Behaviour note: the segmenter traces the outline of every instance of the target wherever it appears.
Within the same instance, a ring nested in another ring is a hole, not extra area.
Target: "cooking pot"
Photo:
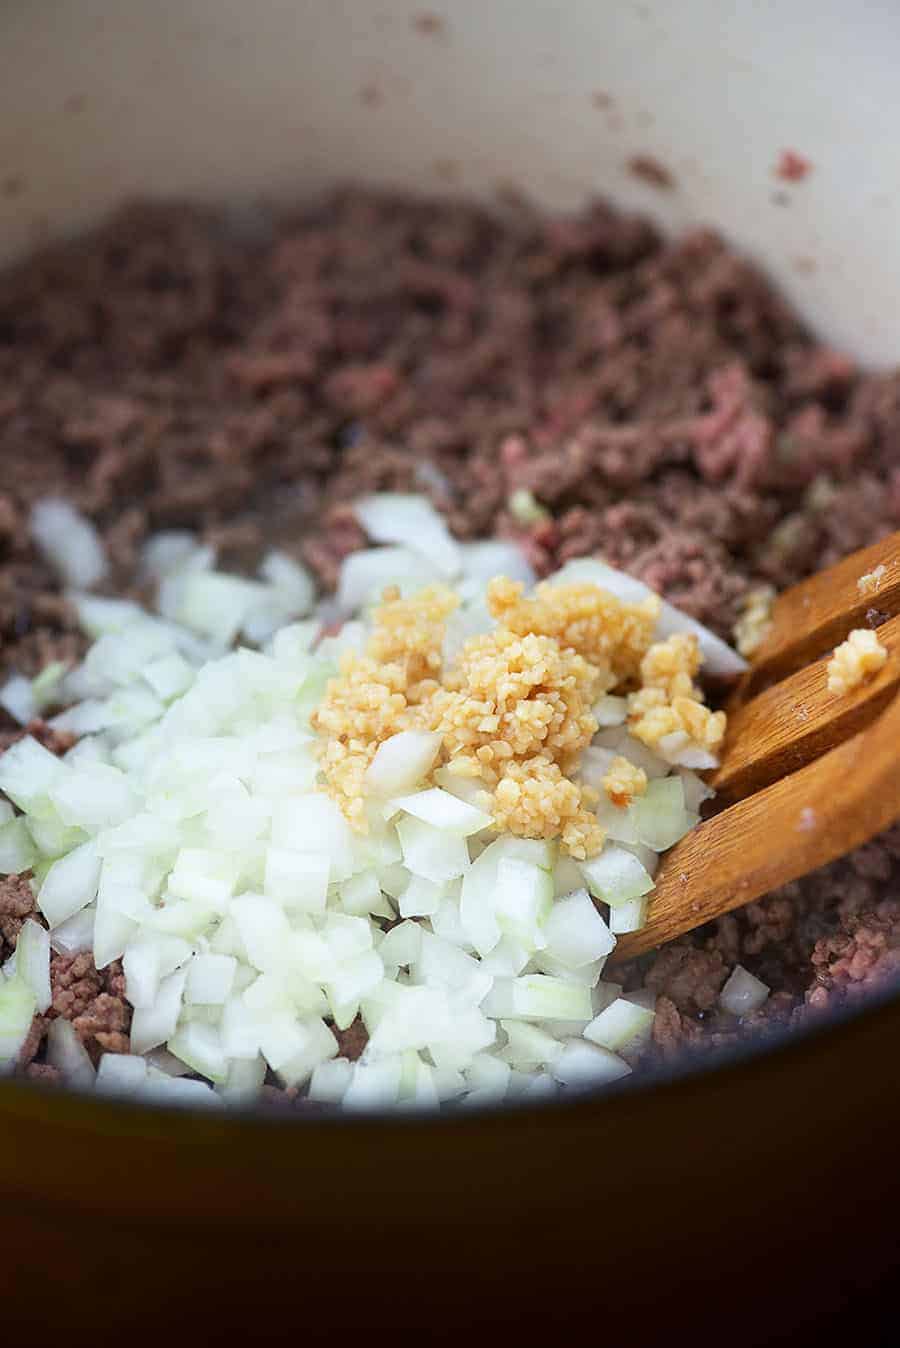
[[[580,1329],[654,1344],[675,1333],[730,1343],[805,1342],[825,1329],[880,1324],[898,1248],[892,1219],[900,1194],[895,1156],[900,1100],[893,1064],[900,1033],[900,1003],[886,996],[838,1022],[565,1103],[434,1118],[307,1118],[167,1110],[81,1097],[18,1082],[0,1083],[0,1283],[3,1325],[79,1341],[134,1327],[214,1341],[248,1331],[258,1340],[334,1336],[355,1328],[441,1340],[478,1327],[502,1335]],[[598,191],[672,229],[710,221],[760,262],[824,336],[872,364],[900,359],[900,165],[896,153],[900,10],[828,0],[723,5],[717,0],[550,4],[549,0],[440,0],[430,12],[400,0],[158,0],[152,5],[109,0],[6,5],[0,16],[0,258],[13,259],[46,239],[85,228],[126,196],[172,195],[231,202],[237,227],[252,227],[255,209],[344,178],[488,197],[521,193],[551,207],[572,207]],[[783,150],[797,151],[812,166],[800,189],[772,174]]]

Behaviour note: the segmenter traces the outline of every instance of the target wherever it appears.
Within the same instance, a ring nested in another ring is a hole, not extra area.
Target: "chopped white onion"
[[[623,847],[607,842],[599,856],[580,864],[581,872],[592,894],[613,908],[650,893],[654,887],[652,879],[638,858]]]
[[[625,722],[627,715],[627,699],[623,697],[605,693],[592,708],[592,712],[600,727],[612,727],[621,725]]]
[[[35,846],[32,836],[24,820],[19,816],[0,825],[0,874],[19,874],[32,868],[37,858]]]
[[[52,929],[71,917],[96,899],[100,875],[100,860],[94,842],[85,842],[52,864],[45,877],[38,894],[38,905]]]
[[[646,897],[630,899],[610,909],[609,926],[612,933],[619,935],[639,930],[646,924],[647,914],[649,903]]]
[[[444,521],[425,496],[396,493],[379,493],[356,501],[353,512],[370,538],[377,543],[402,544],[432,563],[446,579],[452,579],[460,573],[462,562],[459,546],[451,536]]]
[[[48,930],[29,917],[23,924],[18,935],[16,949],[16,974],[30,988],[38,1013],[44,1013],[51,1004],[50,961],[50,939]]]
[[[68,1084],[76,1088],[88,1089],[94,1084],[96,1073],[91,1059],[70,1022],[61,1017],[57,1017],[50,1022],[47,1038],[47,1062],[60,1072]]]
[[[633,1043],[635,1039],[644,1035],[652,1025],[654,1012],[624,997],[619,997],[596,1016],[584,1030],[584,1037],[595,1044],[616,1053]]]
[[[19,725],[25,725],[35,717],[38,709],[35,702],[31,680],[19,675],[12,675],[0,689],[0,704]]]
[[[523,550],[515,543],[503,540],[487,540],[461,544],[463,572],[466,580],[483,589],[491,579],[499,575],[521,582],[528,590],[535,584],[537,577]]]
[[[451,880],[465,873],[469,867],[469,858],[465,839],[455,834],[448,833],[409,815],[404,815],[397,824],[397,830],[403,854],[403,862],[413,874],[438,884]]]
[[[658,852],[668,849],[692,828],[697,819],[685,809],[683,784],[678,776],[649,781],[645,793],[634,800],[630,808],[638,840]]]
[[[585,1088],[608,1083],[628,1075],[632,1070],[628,1063],[607,1049],[578,1040],[572,1040],[565,1044],[562,1052],[551,1065],[551,1071],[554,1078],[566,1086]]]
[[[585,890],[581,889],[555,902],[544,924],[547,943],[547,954],[569,969],[577,969],[603,958],[611,953],[615,946],[615,939]]]
[[[338,803],[324,792],[311,719],[343,650],[363,651],[372,624],[368,607],[389,583],[409,594],[436,580],[454,577],[461,604],[446,625],[445,653],[494,625],[484,589],[500,573],[531,586],[536,578],[519,546],[504,541],[458,545],[425,498],[382,493],[361,503],[360,516],[378,547],[353,554],[343,563],[337,603],[324,600],[306,622],[316,598],[309,573],[285,553],[269,552],[255,581],[214,571],[215,553],[189,533],[160,534],[144,548],[144,575],[159,582],[160,619],[127,602],[75,592],[71,599],[94,644],[74,670],[52,664],[35,680],[8,685],[6,699],[23,721],[55,701],[67,708],[52,723],[82,737],[61,760],[28,735],[0,757],[0,787],[22,814],[0,801],[0,871],[33,871],[38,903],[52,930],[28,921],[0,979],[0,1054],[17,1055],[35,1011],[49,1007],[49,949],[68,954],[91,948],[98,969],[121,957],[132,1014],[132,1055],[104,1055],[97,1086],[185,1105],[253,1098],[271,1069],[283,1084],[346,1107],[421,1109],[455,1098],[472,1107],[507,1098],[533,1099],[620,1076],[629,1069],[614,1049],[635,1050],[652,1019],[652,1009],[600,977],[618,932],[635,930],[645,919],[658,853],[694,823],[707,789],[687,765],[705,766],[697,745],[675,735],[654,752],[630,736],[625,698],[606,693],[593,709],[601,729],[581,759],[581,779],[601,789],[597,818],[609,838],[600,856],[579,865],[552,840],[491,836],[491,800],[483,785],[438,764],[441,736],[408,729],[381,743],[365,775],[364,832],[351,829]],[[648,773],[649,789],[626,810],[611,805],[601,781],[619,753]],[[94,1072],[68,1022],[58,1020],[47,1051],[69,1080],[89,1084]],[[360,1016],[370,1038],[357,1064],[341,1058],[333,1030],[345,1030]],[[239,634],[266,649],[224,652]],[[322,625],[346,618],[338,635],[321,638]],[[611,910],[606,923],[584,885]]]
[[[768,986],[739,964],[734,969],[719,994],[720,1005],[733,1015],[744,1016],[760,1008],[768,998],[770,990]]]
[[[50,936],[51,948],[61,954],[70,955],[93,949],[95,908],[91,905],[84,908],[52,929]]]
[[[36,503],[32,510],[29,524],[31,536],[42,555],[57,571],[65,584],[82,589],[90,589],[106,576],[108,567],[105,552],[99,535],[93,524],[67,501],[45,499]]]
[[[439,787],[434,787],[411,795],[396,797],[388,804],[392,812],[403,811],[441,831],[463,837],[479,832],[491,825],[491,816],[486,812],[466,803]]]
[[[351,614],[380,599],[385,587],[397,585],[403,595],[408,595],[427,585],[442,580],[442,574],[439,569],[417,553],[402,547],[384,547],[359,551],[349,555],[341,564],[337,595],[337,603],[342,614]]]

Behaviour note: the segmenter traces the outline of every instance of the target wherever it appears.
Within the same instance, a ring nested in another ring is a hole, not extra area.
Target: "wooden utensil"
[[[900,536],[899,532],[784,592],[774,604],[770,631],[727,708],[729,717],[721,764],[708,778],[720,800],[732,803],[693,830],[665,856],[657,875],[646,927],[620,937],[613,959],[617,962],[664,943],[817,868],[857,847],[900,817],[900,615]],[[890,656],[878,674],[845,694],[828,692],[826,668],[832,650],[854,627],[873,626]],[[863,594],[858,580],[881,567],[877,583]]]

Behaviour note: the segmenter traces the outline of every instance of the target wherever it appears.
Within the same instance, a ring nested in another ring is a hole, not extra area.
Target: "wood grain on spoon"
[[[709,783],[724,800],[739,799],[806,765],[836,743],[851,737],[880,714],[900,685],[900,615],[878,629],[878,639],[889,651],[888,661],[877,675],[844,694],[831,693],[827,686],[828,655],[761,693],[758,697],[730,711],[721,767],[710,774]]]
[[[799,771],[701,823],[668,853],[657,877],[647,926],[637,932],[620,936],[611,963],[630,958],[748,902],[843,855],[892,823],[900,811],[900,770],[897,747],[900,742],[900,696],[895,696],[885,713],[869,727]]]
[[[645,928],[619,937],[612,964],[639,954],[751,901],[847,853],[900,817],[900,616],[888,616],[900,612],[900,532],[784,593],[774,606],[772,631],[732,699],[722,762],[710,781],[721,797],[738,801],[692,830],[662,859]],[[828,692],[826,667],[832,650],[854,627],[874,625],[889,658],[877,675],[841,695]],[[872,591],[860,594],[859,577],[882,568]]]
[[[772,625],[740,690],[740,696],[744,701],[772,682],[807,665],[843,641],[852,628],[872,625],[866,618],[872,609],[887,618],[900,612],[900,533],[896,533],[784,592],[773,605]],[[880,581],[869,593],[861,594],[858,583],[862,575],[875,571],[880,565],[885,569]]]

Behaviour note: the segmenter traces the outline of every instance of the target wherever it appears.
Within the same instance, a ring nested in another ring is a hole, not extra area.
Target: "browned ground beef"
[[[521,538],[540,572],[571,556],[600,551],[727,636],[747,587],[763,580],[785,585],[900,525],[900,375],[860,373],[847,357],[817,344],[757,271],[709,231],[665,243],[647,223],[598,204],[576,216],[554,219],[520,209],[503,220],[463,205],[346,191],[279,223],[245,214],[215,217],[182,207],[136,205],[91,236],[38,255],[0,278],[0,639],[3,665],[33,673],[49,658],[77,654],[82,640],[23,527],[30,500],[64,491],[99,524],[115,563],[114,589],[133,588],[136,551],[147,531],[188,524],[219,545],[226,563],[247,566],[274,541],[306,558],[329,585],[343,556],[364,541],[345,504],[362,489],[410,487],[428,491],[461,537],[498,533]],[[804,1018],[862,993],[900,964],[900,829],[852,856],[630,966],[626,986],[646,985],[659,995],[654,1054],[668,1056]],[[88,957],[53,957],[53,1014],[68,1016],[94,1053],[126,1047],[129,1015],[118,966],[97,975]],[[741,1029],[715,1010],[718,991],[736,960],[764,979],[774,995]],[[17,880],[0,885],[0,943],[11,948],[31,900]],[[550,518],[523,533],[506,507],[511,491],[531,488]],[[38,1019],[24,1058],[36,1072],[46,1019]]]

